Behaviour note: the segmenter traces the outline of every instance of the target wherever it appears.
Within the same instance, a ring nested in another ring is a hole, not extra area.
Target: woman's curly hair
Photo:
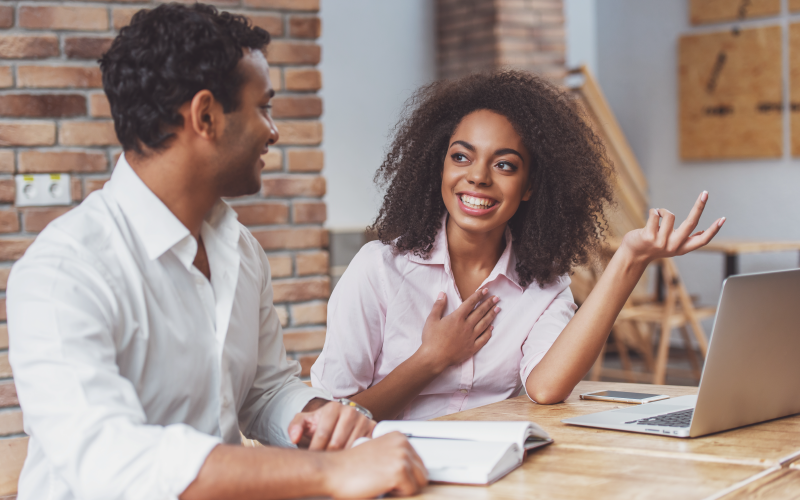
[[[491,110],[506,117],[522,139],[532,158],[530,173],[534,193],[530,200],[522,203],[509,222],[517,261],[516,269],[521,285],[526,286],[535,281],[541,286],[547,285],[576,266],[584,264],[596,253],[602,240],[604,206],[613,203],[610,180],[613,170],[601,140],[590,128],[569,94],[533,74],[511,70],[498,72],[474,74],[457,80],[438,81],[418,89],[407,102],[399,123],[395,126],[393,143],[374,180],[387,191],[378,215],[371,228],[384,244],[392,244],[399,252],[411,252],[424,258],[430,254],[446,208],[441,195],[442,172],[449,141],[457,126],[466,115],[478,110]]]

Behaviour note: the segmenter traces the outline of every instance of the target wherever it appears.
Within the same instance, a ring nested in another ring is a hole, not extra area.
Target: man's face
[[[239,96],[239,107],[234,111],[225,115],[225,128],[218,145],[217,156],[219,168],[216,177],[219,196],[232,197],[257,193],[261,187],[261,171],[264,166],[261,156],[267,153],[269,146],[277,141],[279,136],[277,128],[269,114],[270,100],[274,93],[269,77],[267,61],[260,51],[245,49],[245,54],[237,66],[237,70],[244,79]]]

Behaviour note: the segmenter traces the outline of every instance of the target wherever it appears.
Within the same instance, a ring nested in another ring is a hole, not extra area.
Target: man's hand
[[[327,463],[324,472],[326,489],[333,498],[373,498],[385,493],[395,496],[408,496],[416,494],[428,483],[427,472],[420,458],[404,435],[394,432],[339,453],[321,455]]]
[[[326,450],[330,451],[346,449],[350,447],[354,441],[360,437],[370,437],[377,422],[368,419],[353,408],[333,402],[319,406],[319,402],[311,401],[304,410],[309,410],[297,414],[288,427],[288,433],[291,441],[301,447],[306,447],[313,451]]]

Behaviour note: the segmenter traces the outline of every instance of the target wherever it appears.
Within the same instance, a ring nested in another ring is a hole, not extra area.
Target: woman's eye
[[[498,162],[497,167],[501,170],[511,172],[516,170],[516,166],[508,162]]]
[[[451,158],[456,162],[462,162],[467,161],[467,157],[464,155],[460,153],[456,153],[451,156]]]

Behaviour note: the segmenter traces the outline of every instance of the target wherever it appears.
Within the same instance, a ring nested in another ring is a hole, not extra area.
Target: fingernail
[[[486,295],[488,293],[488,289],[484,289],[481,291],[482,295]]]
[[[706,202],[708,198],[708,191],[706,191],[704,190],[701,194],[701,198],[700,196],[701,201]]]
[[[661,215],[659,211],[657,210],[659,209],[652,209],[655,211],[656,215],[660,217]]]
[[[495,313],[499,313],[501,309],[499,307],[495,307],[494,310]]]
[[[442,300],[444,298],[445,294],[445,293],[440,291],[437,296],[437,300]]]
[[[496,303],[500,301],[499,297],[495,296],[496,297],[492,297],[494,298],[492,299],[494,303]]]
[[[726,219],[726,217],[722,217],[718,222],[718,227],[722,227]]]

